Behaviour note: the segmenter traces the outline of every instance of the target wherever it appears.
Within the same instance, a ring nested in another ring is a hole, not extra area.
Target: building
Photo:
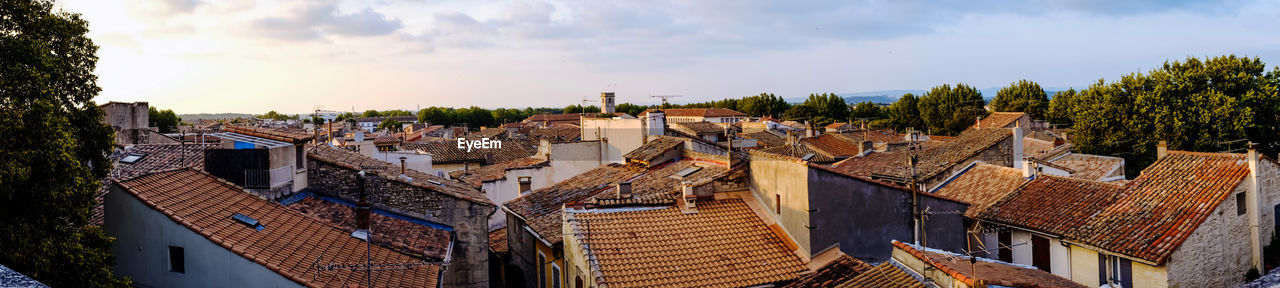
[[[891,149],[882,153],[871,153],[861,157],[852,157],[835,164],[834,170],[853,175],[905,185],[912,179],[912,167],[907,163],[911,155],[916,155],[915,182],[924,190],[931,190],[972,163],[978,162],[1007,167],[1019,168],[1023,160],[1021,142],[1013,139],[1023,139],[1022,129],[1016,128],[969,129],[963,132],[952,140],[942,142],[936,141],[910,142],[914,148]]]
[[[374,209],[391,212],[411,219],[447,226],[452,232],[453,246],[449,264],[442,279],[443,285],[451,287],[488,287],[488,233],[487,216],[495,212],[495,205],[479,191],[467,184],[424,173],[341,149],[320,145],[307,152],[309,169],[307,190],[315,194],[349,202],[357,202],[359,198],[357,175],[361,171],[366,173],[369,202]]]
[[[161,144],[178,143],[175,139],[166,136],[149,126],[149,107],[148,102],[141,102],[125,103],[112,101],[99,106],[104,112],[103,122],[112,127],[116,135],[115,144],[120,145],[147,144]]]
[[[933,287],[977,288],[982,287],[1046,287],[1079,288],[1093,287],[1073,282],[1067,279],[1039,270],[1035,267],[964,255],[896,241],[892,241],[892,263],[911,275],[919,275],[923,281]]]
[[[215,148],[216,144],[203,145],[153,144],[139,144],[125,147],[117,147],[109,157],[113,165],[101,188],[95,194],[95,205],[91,213],[90,223],[101,226],[103,222],[103,207],[106,195],[110,192],[113,180],[122,181],[159,171],[164,171],[185,168],[192,168],[203,171],[204,155],[204,150],[208,148]]]
[[[652,137],[646,133],[647,129],[644,119],[602,118],[582,118],[581,123],[580,141],[597,141],[602,148],[600,150],[602,159],[609,163],[620,163],[624,160],[622,155],[635,149],[648,142]]]
[[[408,116],[373,117],[357,117],[353,119],[357,124],[360,129],[371,131],[377,129],[378,125],[389,119],[397,121],[403,124],[409,124],[418,123],[418,117],[410,115]],[[401,130],[398,126],[396,130]]]
[[[439,285],[441,266],[379,246],[368,246],[364,241],[321,221],[244,192],[243,188],[192,168],[153,173],[123,181],[115,181],[106,199],[104,227],[108,235],[115,237],[111,250],[116,259],[114,270],[118,275],[131,277],[136,285],[155,287],[321,287],[388,286],[434,287]],[[347,269],[326,269],[327,265],[364,264],[369,254],[373,263],[420,263],[405,271],[375,271],[368,274]]]
[[[554,170],[543,154],[542,157],[533,157],[517,159],[466,171],[461,170],[450,172],[451,177],[471,185],[482,192],[490,200],[494,203],[504,203],[537,189],[553,184],[553,179]],[[504,210],[499,209],[489,216],[489,229],[494,229],[506,226],[507,217]]]
[[[485,148],[474,147],[470,148],[466,147],[459,148],[459,141],[439,141],[423,143],[417,143],[409,142],[401,144],[400,149],[414,151],[420,154],[427,154],[431,156],[431,168],[445,172],[462,171],[494,164],[533,156],[537,150],[534,146],[534,142],[518,140],[499,140],[502,144]]]
[[[723,142],[728,140],[726,132],[728,129],[724,126],[709,122],[673,122],[669,125],[669,129],[682,132],[686,134],[712,142]]]
[[[671,108],[669,109],[649,109],[637,115],[640,118],[645,118],[648,113],[655,111],[660,111],[664,113],[668,123],[708,122],[717,123],[734,123],[749,120],[748,116],[744,113],[724,108]]]
[[[611,114],[615,113],[615,92],[601,92],[601,109],[602,113]]]
[[[838,133],[852,131],[858,129],[858,126],[852,124],[848,122],[835,122],[824,127],[824,132],[831,133]]]
[[[242,126],[225,126],[223,132],[209,134],[222,139],[218,147],[205,150],[204,171],[247,189],[252,193],[274,200],[307,187],[307,167],[304,154],[304,145],[315,138],[313,134],[289,132],[283,130]]]

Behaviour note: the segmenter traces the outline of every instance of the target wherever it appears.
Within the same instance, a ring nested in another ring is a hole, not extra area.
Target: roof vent
[[[255,231],[260,231],[266,227],[261,224],[258,220],[248,216],[241,214],[238,213],[232,216],[232,218],[239,222],[255,229]]]
[[[698,171],[703,168],[694,166],[695,167],[692,167],[686,168],[676,173],[675,175],[681,178],[684,178]]]
[[[433,184],[438,185],[442,185],[442,183],[438,181],[432,180],[427,180],[427,182]]]
[[[352,232],[350,236],[361,240],[368,241],[368,231],[362,229],[358,229],[353,232]]]
[[[629,181],[625,181],[623,182],[619,182],[617,186],[617,195],[616,195],[618,199],[626,199],[632,197],[632,183]]]
[[[119,160],[120,163],[131,164],[133,164],[141,160],[145,155],[146,154],[129,154]]]
[[[801,158],[802,161],[808,161],[817,155],[813,153],[808,153],[810,154],[806,154],[802,157]]]

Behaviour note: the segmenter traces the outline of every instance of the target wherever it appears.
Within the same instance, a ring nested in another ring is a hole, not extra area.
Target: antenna
[[[666,105],[670,103],[668,103],[668,99],[671,98],[682,97],[682,95],[652,95],[651,93],[650,97],[653,98],[660,98],[662,101],[663,105]]]
[[[587,105],[586,104],[590,101],[589,97],[583,97],[582,99],[582,103],[580,106],[580,113],[585,114],[585,109]]]

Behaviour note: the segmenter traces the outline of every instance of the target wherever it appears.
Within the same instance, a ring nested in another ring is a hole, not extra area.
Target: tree
[[[869,101],[856,104],[852,109],[851,114],[853,118],[868,118],[877,119],[885,117],[883,110],[880,106]]]
[[[449,108],[439,107],[432,106],[419,111],[418,116],[419,123],[428,123],[434,125],[451,125],[454,123],[456,118],[453,109]]]
[[[922,119],[918,108],[919,98],[910,93],[903,95],[893,104],[888,108],[888,124],[895,129],[902,130],[909,128],[922,129],[926,128]]]
[[[294,119],[299,119],[299,116],[297,114],[293,115],[281,114],[273,110],[263,114],[255,116],[255,118],[264,119],[270,119],[278,121],[284,121]]]
[[[1072,123],[1071,117],[1073,116],[1074,102],[1076,98],[1077,91],[1074,88],[1063,91],[1058,91],[1050,101],[1049,106],[1047,110],[1045,119],[1054,124],[1066,124],[1068,125]]]
[[[402,123],[398,121],[391,118],[388,118],[378,124],[377,129],[382,130],[386,130],[394,133],[400,131],[402,127]]]
[[[787,110],[784,114],[784,119],[794,121],[801,121],[810,120],[816,116],[817,116],[817,111],[812,107],[804,104],[794,106]]]
[[[801,104],[813,108],[817,116],[821,116],[833,120],[839,120],[848,119],[850,108],[844,99],[833,93],[825,93],[823,94],[810,94],[806,101]]]
[[[100,90],[95,73],[97,46],[87,37],[88,23],[78,14],[53,10],[54,4],[46,0],[0,0],[0,52],[0,108],[0,112],[9,117],[0,130],[0,159],[0,220],[0,264],[54,287],[126,287],[130,280],[115,278],[111,271],[115,258],[108,252],[112,241],[99,226],[88,225],[90,210],[95,203],[94,195],[111,166],[106,156],[112,149],[112,129],[103,123],[104,112],[92,100]]]
[[[364,111],[361,117],[377,117],[381,116],[379,112],[375,110],[367,110],[365,111]]]
[[[584,107],[580,105],[569,105],[563,109],[563,113],[600,113],[601,109],[597,106],[593,105]]]
[[[154,106],[149,107],[148,116],[148,126],[153,127],[157,127],[160,133],[173,133],[178,131],[178,126],[181,120],[173,111],[168,109],[164,110],[158,110]]]
[[[760,95],[744,97],[738,101],[737,106],[740,110],[739,111],[751,116],[760,117],[765,116],[780,117],[792,106],[782,98],[772,94],[762,93]]]
[[[630,115],[635,116],[641,113],[650,108],[649,106],[645,106],[637,105],[629,103],[622,103],[615,106],[615,111],[617,112],[626,113]]]
[[[947,84],[934,87],[927,92],[919,99],[917,107],[924,123],[932,134],[945,134],[952,135],[957,134],[973,124],[976,118],[984,116],[988,113],[983,109],[985,102],[979,90],[964,84],[957,84],[953,87]]]
[[[1038,83],[1030,81],[1024,79],[1010,84],[1010,86],[1002,88],[998,91],[996,96],[990,103],[992,110],[998,112],[1025,112],[1033,119],[1044,119],[1050,101],[1047,97],[1047,95]]]

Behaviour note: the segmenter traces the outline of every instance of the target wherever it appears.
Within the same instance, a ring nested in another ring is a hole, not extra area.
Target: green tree
[[[810,94],[808,98],[801,105],[809,106],[813,108],[817,116],[821,116],[825,118],[832,119],[832,121],[839,119],[848,119],[850,111],[849,105],[840,97],[834,93],[825,93],[823,94]]]
[[[451,125],[456,122],[455,110],[449,108],[432,106],[419,111],[418,116],[419,123],[428,123],[434,125]]]
[[[979,90],[964,84],[949,85],[945,84],[940,86],[933,87],[920,98],[917,106],[923,121],[930,133],[955,135],[972,125],[977,118],[984,116],[988,113],[984,110],[985,102]]]
[[[760,95],[744,97],[738,101],[737,106],[740,110],[739,111],[751,116],[760,117],[765,116],[780,117],[792,106],[783,99],[773,94],[761,93]]]
[[[415,116],[412,112],[404,110],[388,110],[386,111],[382,111],[378,112],[379,116],[385,117],[408,116]]]
[[[918,108],[919,98],[909,92],[900,97],[897,101],[888,108],[888,125],[894,129],[903,130],[909,128],[922,129],[926,128],[922,119]]]
[[[601,111],[599,107],[594,105],[584,107],[580,105],[569,105],[563,109],[563,113],[600,113]]]
[[[109,252],[112,240],[101,227],[88,225],[95,192],[102,184],[97,180],[106,177],[111,165],[106,156],[112,151],[112,128],[102,123],[104,113],[92,100],[100,91],[95,73],[97,46],[87,37],[88,23],[79,14],[54,10],[54,3],[46,0],[0,0],[0,74],[0,112],[9,117],[0,130],[0,159],[0,220],[0,264],[54,287],[126,287],[130,281],[116,278],[110,271],[115,259]]]
[[[641,113],[650,108],[649,106],[645,106],[637,105],[629,103],[622,103],[615,106],[615,111],[617,112],[626,113],[630,115],[635,116]]]
[[[991,101],[990,105],[993,111],[1000,112],[1025,112],[1033,119],[1044,119],[1050,102],[1047,95],[1038,83],[1024,79],[1010,84],[1010,86],[1002,88],[998,91],[996,97]]]
[[[1071,119],[1074,113],[1073,112],[1077,91],[1074,88],[1063,91],[1058,91],[1050,101],[1045,119],[1054,124],[1069,124],[1073,123]]]
[[[811,119],[818,115],[817,110],[810,105],[799,105],[793,106],[785,112],[783,116],[785,120],[798,121],[813,120]]]
[[[852,118],[868,118],[877,119],[885,117],[885,113],[883,110],[883,108],[876,104],[868,101],[856,104],[852,109],[851,114]]]
[[[392,132],[400,132],[402,127],[402,123],[398,121],[391,118],[388,118],[378,124],[377,129],[382,130],[386,130]]]
[[[158,128],[159,132],[164,133],[173,133],[178,131],[178,126],[181,120],[173,111],[168,109],[164,110],[158,110],[154,106],[149,107],[148,116],[148,126]]]
[[[361,117],[377,117],[381,116],[379,112],[375,110],[365,110],[361,115]]]

